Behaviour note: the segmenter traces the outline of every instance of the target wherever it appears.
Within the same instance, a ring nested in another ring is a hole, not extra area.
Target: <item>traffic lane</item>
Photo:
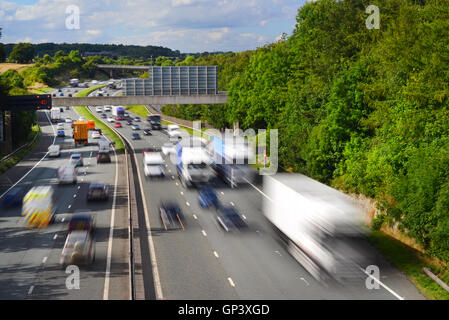
[[[368,276],[360,270],[354,271],[357,276],[356,280],[349,283],[343,288],[341,287],[329,288],[328,292],[342,293],[350,299],[395,299],[399,298],[395,294],[406,299],[421,299],[423,298],[409,280],[398,270],[390,265],[381,254],[370,245],[366,240],[362,238],[358,242],[360,251],[368,260],[364,265],[360,266],[364,269],[369,265],[373,265],[378,266],[381,272],[380,279],[383,285],[379,285],[379,289],[373,290],[366,288],[366,281]],[[258,192],[254,192],[255,189],[249,185],[242,185],[244,186],[234,189],[223,187],[217,188],[217,194],[222,202],[226,205],[236,207],[240,214],[246,217],[249,225],[259,229],[270,238],[275,240],[279,239],[273,231],[269,223],[263,214],[263,196]],[[259,189],[263,190],[263,186],[258,186]],[[390,292],[387,288],[391,289],[394,293]],[[283,245],[281,250],[285,250]]]
[[[182,203],[179,204],[186,217],[186,229],[182,231],[165,231],[159,216],[159,205],[162,200],[176,199],[176,187],[173,181],[168,179],[154,180],[144,179],[143,184],[146,197],[152,234],[164,298],[171,299],[237,299],[238,297],[227,279],[226,274],[216,259],[210,246],[195,222],[191,217],[188,206]],[[146,139],[131,141],[134,150],[142,150],[151,145],[153,136]],[[137,164],[142,178],[144,177],[142,169],[143,157],[141,152],[136,152]],[[133,131],[129,128],[119,131],[129,139]]]
[[[41,128],[41,136],[39,141],[27,155],[18,163],[0,176],[0,196],[6,191],[27,173],[37,162],[43,158],[47,151],[49,146],[53,143],[56,132],[54,132],[49,120],[49,111],[38,111],[37,114],[38,123]]]
[[[48,231],[58,227],[52,225],[48,229],[36,230],[25,230],[23,224],[23,219],[21,215],[21,206],[3,211],[2,216],[4,218],[0,227],[0,236],[2,239],[2,249],[0,253],[0,264],[1,268],[0,277],[1,281],[8,284],[1,287],[3,289],[1,295],[6,298],[18,298],[19,292],[22,296],[25,294],[23,286],[27,287],[29,282],[34,276],[34,272],[40,264],[47,249],[51,246],[51,242],[45,235]],[[51,185],[57,182],[55,178],[57,168],[65,161],[64,157],[65,151],[62,151],[61,158],[46,158],[27,176],[16,186],[23,188],[26,193],[31,186],[41,185]],[[56,193],[57,200],[59,204],[63,203],[71,192],[68,188]]]
[[[95,150],[90,157],[85,158],[85,166],[80,169],[80,184],[73,195],[72,202],[65,208],[64,212],[59,214],[61,220],[64,219],[61,224],[62,228],[58,233],[53,249],[48,256],[45,266],[39,274],[37,281],[33,284],[34,288],[33,293],[27,296],[32,299],[68,299],[72,300],[85,299],[103,299],[104,289],[104,279],[106,267],[109,235],[111,208],[112,210],[112,196],[115,174],[110,174],[115,172],[114,166],[116,161],[115,157],[111,157],[113,161],[111,164],[96,164]],[[95,244],[96,258],[94,264],[90,266],[80,266],[80,289],[76,290],[70,290],[66,285],[66,280],[69,275],[59,266],[59,260],[66,238],[68,234],[67,229],[71,216],[78,210],[91,210],[95,218],[96,222]],[[89,184],[95,181],[99,181],[107,183],[110,188],[110,199],[106,202],[87,202],[86,198]],[[115,235],[127,236],[127,230],[116,230]],[[127,293],[127,288],[123,288],[123,292]],[[128,296],[123,294],[122,299]]]

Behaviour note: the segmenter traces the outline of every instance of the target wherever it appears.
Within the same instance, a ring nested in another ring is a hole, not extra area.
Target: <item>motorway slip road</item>
[[[49,121],[46,115],[47,111],[40,111],[38,116],[42,130],[42,136],[36,154],[32,153],[19,164],[0,177],[4,190],[18,181],[17,185],[26,191],[34,185],[51,185],[55,187],[57,200],[57,211],[55,223],[47,228],[39,230],[28,230],[23,227],[20,208],[2,209],[0,216],[0,299],[113,299],[129,299],[128,230],[127,193],[126,175],[116,175],[116,172],[124,172],[125,155],[111,156],[112,164],[96,164],[96,155],[98,148],[94,140],[89,138],[90,145],[74,148],[70,124],[64,123],[66,138],[55,138],[55,128]],[[59,266],[59,259],[67,234],[68,223],[72,214],[78,209],[90,209],[95,216],[97,229],[96,236],[96,259],[91,267],[80,267],[80,289],[68,289],[66,285],[68,274]],[[78,183],[74,185],[58,186],[56,176],[57,169],[62,165],[67,163],[71,153],[80,152],[84,159],[84,166],[78,169]],[[108,202],[86,203],[86,197],[89,183],[94,181],[103,181],[110,186],[110,198]],[[54,141],[62,146],[60,159],[44,157],[48,146]],[[62,118],[79,119],[78,115],[72,109],[62,112]],[[116,203],[113,211],[114,187],[117,181]],[[113,238],[110,237],[112,215],[114,213]],[[111,267],[107,273],[108,260]]]

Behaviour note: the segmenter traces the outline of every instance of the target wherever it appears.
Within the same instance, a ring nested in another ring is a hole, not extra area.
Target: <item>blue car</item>
[[[132,136],[133,141],[134,140],[138,140],[141,139],[140,135],[137,133],[133,133]]]
[[[24,194],[20,188],[16,187],[13,187],[3,198],[2,203],[1,203],[3,207],[13,207],[21,205],[23,200]]]
[[[198,199],[199,203],[202,208],[208,208],[212,206],[218,207],[219,205],[218,199],[216,193],[214,189],[210,187],[204,187],[199,190],[199,192]]]
[[[57,134],[58,137],[65,137],[65,134],[64,130],[59,130]]]
[[[218,222],[226,232],[230,232],[234,230],[236,230],[247,229],[247,225],[240,216],[234,208],[230,207],[221,207],[217,209],[217,218]]]

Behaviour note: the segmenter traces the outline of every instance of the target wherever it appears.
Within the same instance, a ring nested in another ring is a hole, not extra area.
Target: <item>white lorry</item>
[[[361,226],[363,215],[350,197],[317,181],[300,174],[281,173],[273,176],[264,176],[263,192],[265,196],[263,206],[264,214],[272,224],[282,240],[286,243],[289,253],[317,280],[326,282],[330,280],[342,283],[348,280],[360,279],[363,275],[359,269],[367,260],[360,240],[364,237],[364,232]]]
[[[51,122],[59,122],[61,118],[61,114],[59,106],[58,108],[52,108],[50,111],[50,118]]]
[[[144,152],[143,164],[144,166],[144,173],[146,177],[163,177],[165,176],[164,161],[160,153],[158,152]]]
[[[186,141],[181,141],[176,144],[176,151],[177,173],[182,185],[185,187],[190,187],[196,184],[207,183],[216,175],[211,167],[211,159],[205,148],[201,146],[193,146]]]

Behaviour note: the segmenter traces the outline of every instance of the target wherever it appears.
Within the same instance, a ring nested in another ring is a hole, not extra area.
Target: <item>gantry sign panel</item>
[[[217,66],[171,66],[167,67],[153,66],[149,66],[149,79],[134,78],[122,80],[123,96],[152,95],[209,95],[218,94],[218,70]]]
[[[45,94],[41,95],[28,95],[12,96],[8,96],[3,98],[2,102],[0,102],[0,109],[5,110],[17,111],[30,110],[46,110],[51,109],[52,103],[52,99],[50,94]]]

